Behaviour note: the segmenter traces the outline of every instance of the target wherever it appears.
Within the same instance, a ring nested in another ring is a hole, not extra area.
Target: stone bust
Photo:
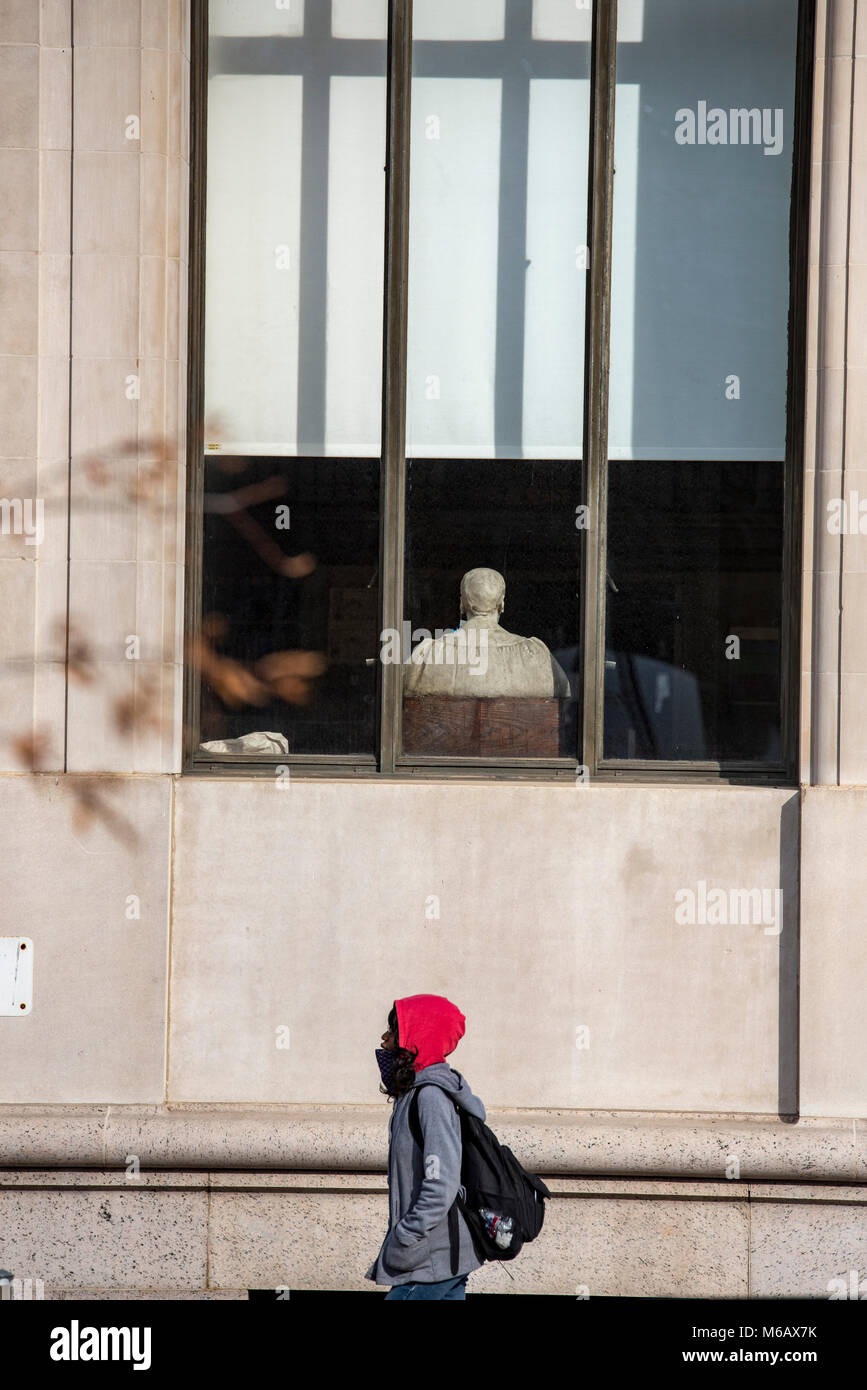
[[[505,580],[497,571],[478,567],[465,574],[460,587],[461,626],[454,632],[423,640],[412,653],[406,673],[404,693],[408,696],[438,695],[459,698],[496,698],[500,697],[535,698],[565,698],[571,694],[568,678],[543,641],[535,637],[524,637],[509,632],[500,625],[500,616],[504,610]]]

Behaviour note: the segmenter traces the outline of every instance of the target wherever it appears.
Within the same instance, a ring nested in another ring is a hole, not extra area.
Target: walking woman
[[[465,1033],[465,1016],[446,998],[434,995],[417,995],[395,1000],[376,1056],[384,1085],[379,1089],[394,1101],[389,1124],[388,1178],[390,1218],[388,1231],[379,1253],[365,1276],[378,1284],[392,1285],[386,1300],[465,1300],[468,1274],[480,1266],[466,1222],[457,1207],[449,1221],[449,1212],[458,1193],[465,1194],[460,1182],[462,1149],[460,1121],[456,1105],[485,1121],[485,1107],[458,1072],[444,1062]],[[427,1082],[436,1082],[419,1090],[417,1103],[424,1152],[414,1140],[410,1124],[410,1108],[416,1088]],[[451,1256],[457,1220],[457,1261],[454,1270]]]

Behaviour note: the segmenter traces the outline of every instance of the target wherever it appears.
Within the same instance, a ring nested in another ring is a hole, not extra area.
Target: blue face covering
[[[388,1091],[392,1095],[396,1094],[393,1088],[393,1070],[394,1060],[392,1051],[380,1048],[375,1050],[376,1057],[382,1080]]]

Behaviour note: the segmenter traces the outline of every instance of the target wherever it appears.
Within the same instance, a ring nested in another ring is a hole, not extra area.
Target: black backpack
[[[477,1257],[482,1261],[506,1261],[515,1258],[524,1244],[536,1238],[542,1228],[544,1219],[544,1200],[552,1195],[541,1179],[526,1172],[509,1147],[501,1145],[490,1128],[455,1102],[460,1121],[462,1144],[461,1182],[466,1192],[465,1199],[458,1194],[448,1213],[452,1275],[457,1274],[459,1237],[457,1213],[459,1209],[469,1227]],[[424,1086],[438,1083],[426,1082],[414,1089],[409,1110],[409,1126],[413,1138],[423,1152],[423,1139],[418,1112],[418,1093]]]

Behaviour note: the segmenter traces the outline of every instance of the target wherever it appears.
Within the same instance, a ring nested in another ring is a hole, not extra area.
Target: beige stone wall
[[[859,1042],[867,969],[863,928],[867,875],[862,848],[867,792],[811,788],[802,793],[800,949],[792,875],[797,856],[798,807],[793,793],[732,788],[575,788],[297,783],[286,793],[269,782],[100,778],[97,809],[75,795],[83,780],[45,775],[0,780],[5,921],[35,944],[35,1008],[26,1018],[2,1020],[5,1102],[361,1103],[375,1099],[372,1051],[394,994],[430,988],[454,995],[469,1016],[470,1030],[455,1059],[492,1106],[773,1113],[781,1106],[781,1079],[799,1070],[803,1115],[864,1117],[867,1069]],[[780,936],[753,925],[677,924],[674,893],[701,880],[728,888],[789,884]],[[800,956],[800,1002],[785,981]],[[801,1022],[799,1069],[791,1045],[797,1013]],[[589,1028],[589,1048],[576,1047],[580,1027]],[[438,897],[439,919],[426,916],[429,898]],[[277,1047],[280,1028],[289,1028],[289,1049]]]
[[[101,778],[90,814],[76,797],[82,779],[45,775],[0,780],[9,863],[32,867],[10,874],[5,904],[16,931],[34,938],[36,1007],[26,1018],[0,1021],[7,1035],[4,1101],[330,1103],[376,1100],[374,1051],[394,996],[428,990],[454,996],[469,1018],[469,1032],[455,1059],[491,1105],[766,1112],[780,1109],[781,1017],[792,1024],[798,1001],[780,990],[780,968],[796,937],[792,898],[798,794],[782,790],[361,784],[346,781],[294,783],[287,792],[267,780]],[[676,921],[676,894],[702,881],[727,891],[786,888],[779,931],[755,921],[721,926]],[[171,949],[171,985],[167,996],[166,955]]]
[[[778,887],[789,828],[785,808],[798,794],[767,790],[368,784],[307,782],[282,790],[272,782],[185,779],[176,792],[169,1095],[177,1101],[332,1102],[364,1100],[377,1082],[373,1054],[395,996],[429,990],[455,999],[470,1022],[454,1062],[492,1105],[593,1108],[776,1111],[778,1103],[779,960],[786,932],[773,936],[760,925],[677,924],[675,893],[704,879],[713,887]],[[276,1047],[279,1026],[290,1028],[290,1048]]]
[[[0,639],[3,661],[0,671],[0,767],[13,768],[18,765],[9,740],[39,730],[46,766],[62,767],[64,747],[66,581],[68,478],[70,274],[70,143],[71,115],[69,34],[62,3],[37,5],[30,0],[3,4],[0,57],[0,308],[0,493],[3,497],[43,501],[45,533],[41,545],[30,545],[23,536],[0,536]]]
[[[847,785],[867,783],[867,534],[833,534],[828,527],[828,503],[834,499],[850,499],[853,492],[867,504],[867,475],[863,461],[867,442],[865,314],[867,310],[867,16],[852,0],[828,0],[818,6],[814,107],[806,423],[804,547],[804,614],[802,660],[802,780],[810,783]]]
[[[0,1176],[0,1217],[4,1232],[4,1261],[45,1298],[244,1298],[249,1289],[374,1291],[364,1276],[389,1222],[385,1177],[183,1172],[138,1178],[73,1171]],[[867,1199],[864,1188],[774,1184],[550,1179],[551,1196],[542,1233],[511,1265],[488,1264],[470,1276],[471,1294],[551,1294],[574,1298],[615,1297],[828,1299],[836,1279],[846,1291],[863,1278]]]
[[[394,784],[329,781],[180,778],[189,130],[189,0],[75,0],[73,34],[66,0],[0,0],[0,495],[44,501],[45,539],[0,536],[0,897],[5,932],[32,936],[35,954],[34,1011],[0,1023],[0,1211],[6,1264],[54,1297],[244,1298],[250,1287],[358,1288],[387,1221],[383,1174],[387,1132],[372,1053],[394,995],[428,989],[451,994],[468,1014],[469,1033],[453,1059],[484,1098],[498,1131],[556,1190],[543,1238],[514,1265],[514,1284],[496,1267],[472,1279],[479,1292],[827,1298],[829,1280],[864,1270],[867,1071],[861,1024],[867,981],[867,641],[867,538],[828,530],[828,500],[867,495],[867,338],[867,11],[852,0],[818,0],[812,168],[806,421],[801,788]],[[783,930],[675,922],[675,892],[699,884],[730,889],[783,889]],[[42,773],[23,772],[29,738]],[[141,1159],[141,1179],[124,1176],[130,1154]],[[775,1118],[799,1105],[798,1125]]]
[[[41,498],[45,507],[45,541],[35,548],[22,537],[0,537],[3,669],[0,768],[21,767],[9,740],[34,735],[40,768],[169,772],[179,768],[183,523],[183,478],[186,360],[189,84],[189,8],[177,0],[81,0],[73,8],[61,0],[4,0],[0,19],[0,177],[4,192],[0,237],[0,472],[4,497]],[[85,662],[87,679],[65,671],[68,618],[73,656]],[[115,712],[121,704],[137,717],[123,728]],[[139,659],[128,659],[131,636],[139,639]],[[142,718],[156,710],[163,716],[158,728]],[[90,469],[97,456],[103,472]]]
[[[802,834],[801,909],[803,925],[801,955],[801,1108],[804,1115],[867,1114],[867,1059],[864,1046],[864,1001],[867,994],[867,859],[864,848],[867,837],[867,789],[816,788],[805,797]]]
[[[867,235],[867,21],[850,0],[819,4],[810,262],[803,693],[803,846],[797,792],[780,789],[357,784],[296,779],[285,794],[265,779],[179,779],[181,631],[190,17],[182,0],[76,0],[74,35],[62,0],[3,0],[0,63],[0,299],[0,492],[46,500],[43,544],[0,537],[2,677],[0,812],[5,829],[6,929],[34,936],[37,1005],[27,1019],[0,1020],[7,1103],[359,1103],[369,1098],[383,1009],[397,993],[436,988],[455,995],[470,1017],[470,1033],[456,1059],[492,1106],[771,1113],[791,1102],[799,1072],[794,1021],[801,1008],[801,1107],[809,1116],[863,1116],[867,1065],[856,1041],[867,959],[863,938],[865,794],[837,784],[867,784],[864,537],[830,535],[825,502],[867,485],[859,462],[865,430],[862,331]],[[681,926],[674,921],[674,893],[704,881],[712,888],[784,888],[788,915],[781,938],[754,927]],[[94,781],[23,775],[10,738],[35,731],[43,769],[114,774]],[[170,441],[153,506],[130,500],[152,475],[155,437]],[[117,700],[164,715],[160,727],[117,725]],[[87,681],[76,668],[78,634],[89,642]],[[109,465],[107,485],[87,467],[94,451]],[[66,672],[67,582],[74,665]],[[142,643],[138,662],[124,656],[131,635]],[[803,901],[799,924],[795,883],[799,854]],[[579,1027],[590,1029],[590,1048],[575,1047]],[[291,1030],[288,1050],[274,1044],[281,1026]]]
[[[86,787],[86,801],[75,795],[76,778],[46,775],[0,778],[0,816],[4,825],[3,934],[28,935],[33,941],[34,998],[32,1012],[20,1018],[1,1017],[2,1101],[157,1102],[165,1096],[171,781],[150,777],[100,779],[98,812],[91,811],[92,785]]]
[[[18,537],[2,537],[4,692],[0,767],[20,767],[8,739],[36,729],[42,766],[78,770],[175,772],[179,769],[183,520],[184,427],[189,176],[189,0],[78,0],[73,36],[64,0],[5,0],[0,55],[0,177],[5,193],[0,233],[3,296],[0,335],[0,460],[5,496],[44,500],[47,532],[39,548]],[[802,708],[802,778],[810,784],[863,784],[867,779],[865,707],[865,536],[832,536],[826,525],[828,500],[867,492],[861,461],[865,431],[861,321],[867,276],[867,95],[862,68],[867,62],[867,22],[852,0],[819,0],[816,40],[806,422]],[[85,685],[65,673],[67,579],[74,634],[87,640],[96,679]],[[111,700],[129,700],[137,713],[160,711],[161,727],[122,731],[111,721]],[[166,440],[168,452],[152,505],[135,505],[130,494],[153,483],[154,441]],[[110,483],[95,482],[84,463],[96,451],[110,472]],[[127,637],[140,637],[140,661],[126,660]],[[140,443],[138,454],[119,453],[131,439]],[[139,138],[129,139],[131,117],[139,121]]]

